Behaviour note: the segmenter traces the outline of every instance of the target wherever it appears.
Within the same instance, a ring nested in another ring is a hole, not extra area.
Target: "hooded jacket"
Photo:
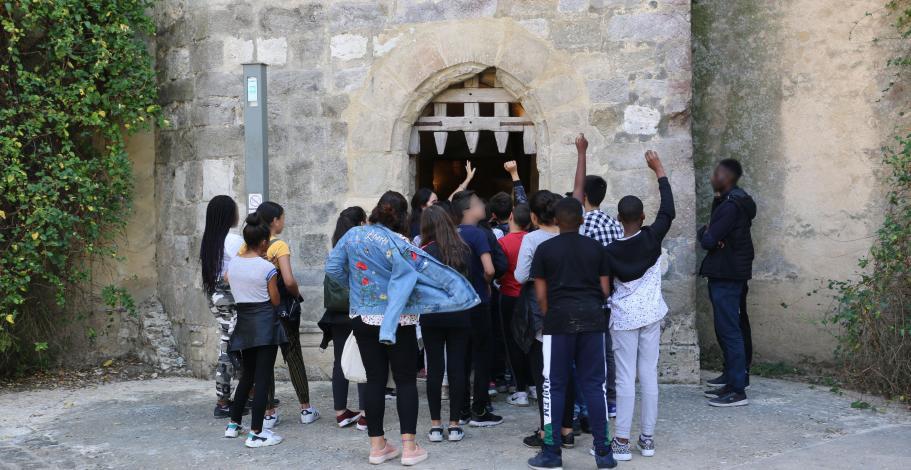
[[[700,267],[700,275],[712,279],[739,280],[749,280],[752,276],[752,264],[754,257],[754,248],[751,236],[751,224],[757,213],[757,207],[753,198],[742,189],[735,186],[732,190],[713,201],[712,216],[708,227],[702,227],[698,233],[698,239],[701,246],[708,251]]]

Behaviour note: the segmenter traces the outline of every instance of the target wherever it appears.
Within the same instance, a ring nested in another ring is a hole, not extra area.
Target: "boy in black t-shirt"
[[[565,401],[573,399],[567,395],[567,388],[572,376],[575,362],[576,385],[582,392],[588,406],[598,468],[613,468],[617,464],[611,453],[605,387],[606,370],[605,355],[605,336],[607,328],[607,315],[603,307],[610,292],[609,269],[603,246],[599,242],[579,234],[583,210],[580,202],[572,198],[566,198],[557,203],[554,215],[561,234],[544,242],[537,249],[532,262],[531,275],[535,280],[536,295],[544,316],[543,325],[544,384],[543,388],[544,412],[544,445],[542,451],[527,462],[532,469],[562,468],[560,440],[555,439],[553,423],[562,423]]]

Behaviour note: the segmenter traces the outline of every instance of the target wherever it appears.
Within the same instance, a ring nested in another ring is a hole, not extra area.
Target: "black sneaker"
[[[229,403],[223,405],[217,404],[214,409],[214,418],[219,419],[225,419],[230,418],[232,402],[227,402]],[[245,408],[243,414],[245,417],[249,412],[249,408]]]
[[[543,444],[543,440],[540,436],[538,431],[536,431],[531,435],[523,438],[523,443],[526,447],[533,448],[542,448]]]
[[[750,404],[745,393],[738,393],[730,391],[708,401],[708,405],[716,407],[729,407],[744,406]]]
[[[465,425],[469,423],[470,420],[471,422],[472,415],[470,411],[464,410],[466,411],[463,411],[460,417],[459,422],[460,425]]]
[[[575,441],[575,435],[572,433],[565,435],[561,435],[561,447],[566,449],[570,449],[574,448],[575,444],[574,439]]]
[[[572,434],[575,436],[581,436],[582,432],[581,426],[581,422],[580,418],[577,418],[573,420],[572,427]]]
[[[732,391],[728,386],[725,385],[718,388],[708,390],[704,392],[704,396],[708,398],[717,398],[722,395],[726,394],[727,392]]]
[[[712,387],[722,387],[727,385],[727,380],[724,374],[722,374],[717,377],[712,379],[706,380],[705,385]]]
[[[479,415],[472,413],[472,417],[470,421],[469,420],[469,425],[475,427],[488,427],[498,425],[503,422],[503,418],[490,412],[485,410],[483,414]]]

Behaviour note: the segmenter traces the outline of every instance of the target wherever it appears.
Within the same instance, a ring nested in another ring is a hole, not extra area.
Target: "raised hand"
[[[576,136],[575,143],[576,148],[578,153],[584,154],[587,150],[588,146],[588,142],[584,135],[581,132],[577,138]]]
[[[655,173],[658,178],[665,177],[666,175],[663,165],[658,155],[658,153],[653,150],[646,150],[645,155],[646,163],[651,170],[655,172]]]
[[[513,160],[504,162],[504,170],[509,173],[513,180],[519,179],[518,178],[517,162]]]
[[[463,184],[465,186],[473,179],[476,169],[474,168],[473,167],[470,161],[467,161],[465,166],[466,172],[466,176],[465,180]]]

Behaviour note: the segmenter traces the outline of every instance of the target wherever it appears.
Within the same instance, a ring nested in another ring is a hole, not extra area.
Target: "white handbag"
[[[344,346],[340,362],[345,378],[351,382],[360,383],[367,383],[366,372],[360,354],[358,345],[353,333],[348,336]]]

